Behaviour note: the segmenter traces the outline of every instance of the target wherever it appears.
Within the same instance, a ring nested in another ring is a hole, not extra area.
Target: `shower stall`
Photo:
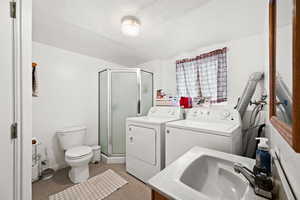
[[[102,154],[104,154],[108,157],[121,157],[125,156],[125,147],[126,125],[126,117],[132,117],[146,115],[148,111],[153,105],[153,73],[136,68],[120,68],[116,69],[107,69],[100,71],[98,75],[99,83],[99,116],[98,120],[99,128],[99,143],[101,147]]]

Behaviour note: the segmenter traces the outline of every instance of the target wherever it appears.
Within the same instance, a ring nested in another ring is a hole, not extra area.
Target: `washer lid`
[[[189,120],[182,120],[180,121],[170,122],[166,124],[167,127],[171,127],[189,130],[195,131],[199,132],[199,134],[203,133],[207,133],[212,134],[226,136],[231,137],[234,131],[240,127],[240,125],[236,123],[231,123],[211,122],[201,122]]]
[[[80,157],[90,154],[92,151],[91,147],[87,146],[80,146],[78,147],[74,147],[70,149],[67,150],[65,154],[67,156],[65,157],[73,158]]]

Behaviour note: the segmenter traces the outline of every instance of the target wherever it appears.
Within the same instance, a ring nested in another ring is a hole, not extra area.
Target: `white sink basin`
[[[149,185],[153,188],[171,199],[186,200],[251,200],[255,199],[260,200],[265,198],[257,196],[246,179],[240,174],[235,173],[233,167],[234,163],[240,163],[249,168],[252,169],[255,163],[253,159],[243,157],[212,150],[198,147],[195,147],[189,151],[174,162],[169,165],[168,167],[149,180]]]
[[[232,171],[234,163],[227,160],[222,159],[206,155],[204,155],[193,161],[189,167],[185,170],[180,178],[180,181],[195,190],[200,192],[205,195],[211,199],[220,199],[237,200],[242,199],[245,194],[247,190],[248,184],[244,180],[239,177],[240,176]]]

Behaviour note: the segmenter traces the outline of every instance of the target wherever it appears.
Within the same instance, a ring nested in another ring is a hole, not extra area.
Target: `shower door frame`
[[[108,150],[107,148],[108,155],[106,156],[113,157],[124,157],[126,153],[122,154],[114,154],[113,152],[112,135],[111,130],[112,122],[111,118],[112,114],[111,106],[112,96],[111,98],[112,90],[112,74],[113,72],[124,73],[136,73],[137,81],[137,98],[137,112],[136,116],[140,116],[142,115],[141,104],[142,97],[142,93],[141,88],[142,90],[142,84],[141,73],[144,72],[151,74],[152,78],[152,98],[151,102],[153,107],[153,85],[153,73],[148,71],[143,70],[139,68],[118,68],[114,69],[110,68],[106,68],[106,69],[99,71],[98,76],[99,78],[100,73],[107,71],[108,75],[107,76],[107,92],[108,90],[107,97],[107,112],[108,110],[107,116],[107,120],[108,124],[107,129],[107,140]],[[100,129],[100,124],[98,119],[99,128],[98,133],[99,131],[99,139],[101,134]],[[100,112],[100,96],[99,96],[98,104],[99,106],[99,112]],[[99,117],[100,117],[100,113],[99,113]],[[99,141],[100,143],[100,138]],[[99,90],[100,91],[100,87]]]

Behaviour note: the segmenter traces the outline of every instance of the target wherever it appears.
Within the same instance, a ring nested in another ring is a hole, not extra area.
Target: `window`
[[[227,63],[226,56],[227,48],[223,48],[207,53],[201,55],[191,59],[185,59],[176,61],[176,69],[177,91],[179,96],[192,97],[202,97],[211,98],[211,102],[216,103],[227,101]]]

